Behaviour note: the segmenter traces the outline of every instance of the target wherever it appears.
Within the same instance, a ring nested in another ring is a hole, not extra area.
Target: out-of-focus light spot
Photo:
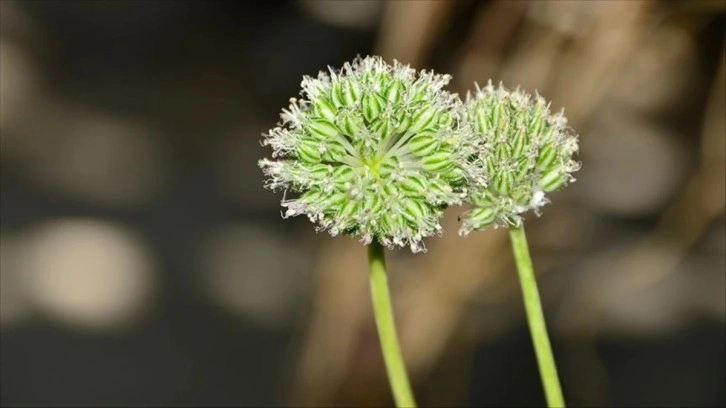
[[[159,136],[146,126],[131,119],[113,116],[81,106],[63,106],[58,104],[38,113],[33,123],[27,126],[21,153],[26,172],[35,183],[57,194],[97,205],[112,207],[124,207],[141,205],[151,200],[162,187],[169,170],[169,154],[162,146]]]
[[[575,184],[585,200],[595,209],[621,216],[644,216],[660,210],[674,194],[685,179],[688,162],[685,150],[677,143],[678,137],[669,131],[621,111],[603,113],[601,120],[587,137],[583,138],[581,158],[583,165],[582,169],[577,176],[578,180]]]
[[[707,317],[723,323],[724,307],[724,264],[716,258],[707,258],[699,256],[685,256],[675,269],[666,273],[663,278],[640,290],[634,291],[626,296],[619,296],[608,300],[604,330],[614,334],[627,335],[660,335],[679,331],[694,321]],[[629,272],[634,276],[660,262],[660,259],[669,256],[663,252],[671,249],[664,247],[651,253],[652,259],[644,258],[640,264],[636,265]],[[612,257],[599,260],[604,263],[611,262]],[[603,297],[607,299],[608,293],[604,292]]]
[[[675,331],[683,327],[690,318],[688,293],[682,289],[687,282],[690,274],[681,270],[677,272],[671,269],[675,248],[665,245],[653,246],[638,252],[636,256],[631,255],[637,241],[630,238],[623,244],[603,249],[587,257],[578,268],[578,286],[576,291],[572,291],[567,295],[583,303],[575,305],[574,301],[564,302],[568,307],[561,309],[556,324],[562,332],[572,335],[578,335],[587,331],[593,324],[597,324],[599,332],[613,336],[653,336]],[[624,264],[622,256],[629,256],[629,261]],[[612,269],[614,262],[618,262],[618,269]],[[582,294],[588,294],[586,301]]]
[[[17,238],[9,233],[0,233],[0,329],[6,329],[17,325],[23,322],[28,316],[28,310],[19,281],[21,272],[20,263],[20,243]]]
[[[144,244],[129,231],[109,223],[90,219],[63,219],[46,223],[29,232],[26,239],[23,257],[25,293],[29,301],[36,310],[52,319],[76,328],[102,331],[123,329],[138,321],[148,309],[153,296],[155,284],[153,261]]]
[[[611,93],[615,100],[624,102],[629,106],[638,109],[642,112],[656,112],[661,111],[678,103],[688,101],[688,96],[695,81],[699,78],[698,69],[698,57],[696,47],[689,32],[679,27],[664,25],[648,30],[637,50],[631,57],[626,60],[626,66],[622,69],[617,81],[614,82]]]
[[[303,250],[293,240],[254,225],[234,225],[217,231],[206,244],[202,254],[199,273],[202,289],[212,302],[254,323],[267,327],[275,328],[288,324],[296,318],[307,284],[307,271],[309,266],[308,251]]]
[[[592,25],[594,20],[602,13],[602,9],[607,5],[607,2],[599,1],[591,1],[587,2],[532,2],[528,8],[527,16],[534,21],[555,30],[560,33],[571,36],[582,36]]]
[[[726,303],[723,291],[726,280],[724,259],[722,253],[717,256],[687,251],[672,243],[644,243],[641,238],[625,237],[621,235],[621,243],[600,250],[583,259],[577,270],[577,285],[573,290],[565,292],[561,307],[553,324],[560,331],[576,336],[590,331],[595,323],[600,333],[615,336],[659,336],[680,331],[695,321],[707,318],[723,323]]]
[[[297,3],[303,10],[314,18],[330,25],[350,29],[368,29],[373,28],[381,17],[384,2],[364,0],[348,0],[344,1],[334,0],[302,0]]]
[[[23,48],[3,36],[0,36],[0,141],[3,152],[7,147],[12,147],[12,143],[19,133],[16,129],[28,120],[36,104],[33,102],[39,97],[39,80],[34,62]]]

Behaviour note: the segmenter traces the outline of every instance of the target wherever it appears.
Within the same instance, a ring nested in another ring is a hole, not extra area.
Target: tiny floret
[[[262,160],[258,163],[268,177],[266,187],[287,192],[282,202],[285,216],[305,215],[322,230],[326,230],[332,235],[345,234],[359,237],[366,244],[376,240],[387,247],[409,246],[413,252],[424,250],[422,239],[440,232],[439,220],[446,206],[461,203],[466,195],[467,178],[476,173],[469,169],[474,148],[470,142],[472,134],[462,130],[458,115],[463,112],[460,99],[442,88],[450,81],[450,76],[415,70],[396,61],[390,66],[379,57],[365,57],[347,63],[339,70],[332,69],[315,77],[303,77],[301,99],[291,99],[289,108],[282,111],[280,124],[265,135],[263,144],[272,147],[272,158]]]
[[[464,218],[460,232],[463,236],[474,230],[484,229],[491,225],[498,227],[520,226],[524,212],[532,210],[539,216],[541,207],[549,202],[545,194],[558,190],[575,180],[572,173],[580,169],[580,164],[571,158],[578,149],[577,135],[567,126],[567,121],[562,112],[554,114],[550,112],[548,103],[539,95],[532,96],[520,90],[511,91],[500,86],[494,87],[490,81],[485,88],[477,88],[474,94],[468,94],[465,105],[465,122],[477,141],[476,159],[483,166],[485,181],[469,185],[469,195],[466,200],[474,207]]]

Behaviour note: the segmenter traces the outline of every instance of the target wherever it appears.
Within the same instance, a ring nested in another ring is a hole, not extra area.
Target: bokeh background
[[[261,133],[275,125],[280,110],[298,91],[301,77],[370,53],[455,75],[450,88],[460,93],[488,80],[539,92],[564,111],[581,138],[582,169],[575,184],[554,196],[543,216],[526,222],[565,394],[571,406],[725,406],[726,230],[726,71],[726,1],[361,1],[357,0],[245,1],[0,1],[0,214],[0,403],[9,406],[391,406],[370,308],[364,250],[356,240],[315,234],[307,219],[281,220],[278,195],[264,190],[256,161],[269,153],[260,146]],[[390,275],[402,346],[422,406],[540,406],[544,403],[505,230],[494,230],[459,238],[455,209],[444,218],[445,237],[427,242],[427,255],[390,252]]]

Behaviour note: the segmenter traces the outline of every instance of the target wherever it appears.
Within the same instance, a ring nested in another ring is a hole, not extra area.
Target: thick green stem
[[[521,286],[526,313],[537,359],[546,399],[549,407],[565,407],[564,401],[553,355],[546,327],[537,285],[529,252],[524,227],[510,228],[510,235]]]
[[[416,407],[401,353],[397,337],[387,280],[384,249],[379,243],[374,242],[368,245],[369,275],[373,309],[384,360],[394,399],[397,407]]]

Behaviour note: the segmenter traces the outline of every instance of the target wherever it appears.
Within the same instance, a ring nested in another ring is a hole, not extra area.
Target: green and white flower
[[[263,159],[258,163],[268,177],[266,187],[294,193],[296,198],[283,198],[284,216],[307,215],[311,221],[334,236],[340,233],[357,236],[365,243],[376,240],[387,247],[409,246],[413,252],[424,250],[422,239],[440,232],[439,220],[446,205],[460,204],[467,193],[466,185],[477,178],[477,166],[470,165],[476,151],[470,141],[472,133],[461,128],[458,115],[463,112],[459,98],[443,89],[451,76],[416,70],[396,62],[391,66],[378,57],[366,57],[347,63],[338,71],[321,72],[316,78],[305,77],[302,82],[301,99],[292,99],[290,107],[281,114],[281,123],[265,135],[264,144],[273,147],[272,159]]]
[[[580,164],[571,158],[578,149],[577,135],[567,126],[567,121],[562,112],[554,114],[550,112],[548,103],[539,95],[531,96],[520,90],[511,91],[500,86],[495,88],[490,81],[485,88],[477,88],[474,94],[468,94],[465,106],[466,123],[478,142],[477,158],[484,165],[486,183],[470,183],[468,200],[474,208],[465,215],[460,234],[465,235],[474,230],[481,230],[491,225],[504,227],[519,226],[522,221],[522,214],[532,209],[538,216],[541,207],[549,202],[544,194],[558,190],[575,180],[572,173],[580,169]]]

